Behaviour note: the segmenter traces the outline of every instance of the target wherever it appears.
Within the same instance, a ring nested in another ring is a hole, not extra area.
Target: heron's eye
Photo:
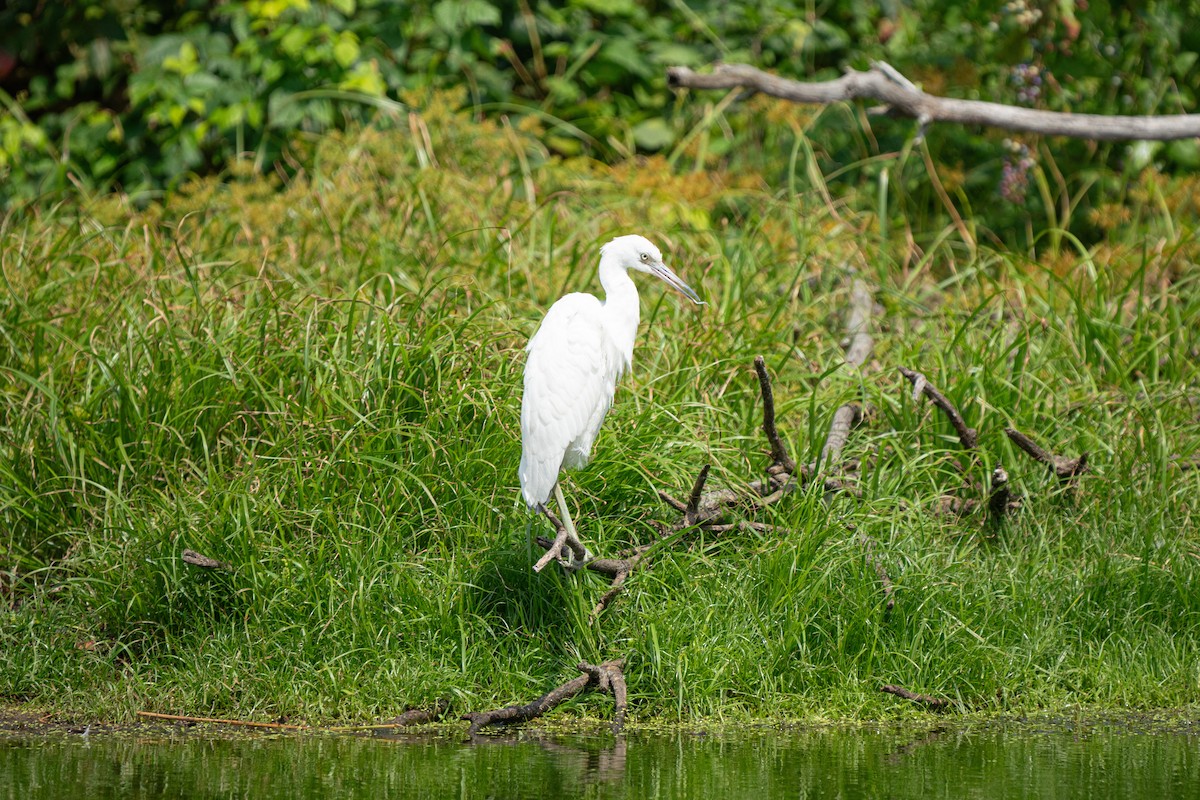
[[[643,262],[648,262],[649,260],[649,254],[647,253],[641,253],[640,256],[640,260]]]

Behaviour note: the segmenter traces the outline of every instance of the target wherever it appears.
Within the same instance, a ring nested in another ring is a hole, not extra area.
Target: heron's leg
[[[572,555],[570,561],[566,566],[572,570],[578,570],[594,557],[580,541],[573,523],[559,483],[556,482],[554,489],[555,496],[567,534],[566,544]]]

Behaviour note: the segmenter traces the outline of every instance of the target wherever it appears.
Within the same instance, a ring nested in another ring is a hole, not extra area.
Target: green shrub
[[[173,188],[188,174],[214,172],[234,157],[248,157],[261,170],[296,171],[305,161],[290,145],[307,135],[400,117],[410,90],[462,87],[477,114],[529,118],[552,153],[612,159],[658,151],[704,168],[720,158],[748,162],[771,175],[783,172],[796,131],[773,131],[757,105],[736,103],[716,110],[702,94],[680,100],[665,87],[664,68],[674,63],[698,67],[717,60],[748,62],[800,78],[829,78],[843,68],[884,58],[932,92],[1080,112],[1146,114],[1194,110],[1200,3],[1020,0],[947,4],[927,0],[830,5],[817,11],[798,0],[621,0],[531,4],[524,0],[425,0],[397,4],[378,0],[237,0],[216,4],[194,0],[91,0],[69,4],[16,0],[0,12],[0,100],[0,203],[7,205],[76,187],[89,194],[116,188],[135,194]],[[1051,149],[1035,138],[943,127],[930,137],[931,158],[943,168],[947,192],[987,215],[995,230],[1065,227],[1089,235],[1088,217],[1073,210],[1122,201],[1130,175],[1150,163],[1177,170],[1200,166],[1196,141],[1130,146],[1056,141]],[[867,138],[856,119],[825,113],[807,131],[827,172],[903,148],[914,130],[908,121],[881,121]],[[923,170],[898,183],[909,215],[934,227],[945,211]],[[833,188],[873,181],[885,164],[877,163],[839,175]]]

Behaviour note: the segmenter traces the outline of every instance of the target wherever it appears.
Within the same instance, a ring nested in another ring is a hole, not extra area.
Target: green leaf
[[[305,28],[298,26],[291,26],[286,32],[280,41],[280,46],[283,51],[289,55],[293,56],[297,56],[301,54],[310,40],[311,36],[310,32]]]
[[[650,151],[661,150],[671,145],[675,140],[675,133],[665,120],[658,118],[652,118],[637,124],[632,130],[635,141],[639,148]]]
[[[666,43],[655,46],[653,50],[653,60],[660,65],[671,65],[694,66],[700,65],[706,61],[704,54],[697,48],[679,43]]]
[[[457,34],[465,27],[481,25],[496,25],[500,23],[501,17],[499,10],[486,0],[442,0],[433,7],[433,16],[439,28],[448,33]]]
[[[559,76],[548,76],[545,82],[549,90],[551,98],[562,103],[573,103],[579,100],[583,94],[579,87],[572,81],[566,78]]]
[[[599,54],[598,58],[620,67],[635,75],[644,76],[648,75],[653,69],[643,53],[639,50],[635,42],[629,39],[613,37],[606,41]]]
[[[1200,144],[1195,138],[1173,141],[1167,145],[1166,154],[1169,159],[1176,164],[1192,170],[1200,169]]]
[[[631,0],[572,0],[571,5],[586,9],[598,15],[611,17],[634,16],[637,12],[637,5]]]
[[[360,49],[355,36],[351,33],[347,32],[343,32],[339,37],[333,49],[334,58],[341,67],[347,68],[359,59]]]

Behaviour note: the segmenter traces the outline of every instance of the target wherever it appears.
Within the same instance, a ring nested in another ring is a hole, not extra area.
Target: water
[[[1176,726],[1172,731],[1137,731],[1124,724],[1080,727],[1061,724],[1042,728],[936,730],[923,732],[820,730],[721,735],[546,736],[513,734],[469,743],[450,738],[309,735],[220,737],[184,731],[117,735],[62,735],[0,739],[0,800],[54,798],[436,798],[890,798],[1110,798],[1160,800],[1200,798],[1200,726]]]

